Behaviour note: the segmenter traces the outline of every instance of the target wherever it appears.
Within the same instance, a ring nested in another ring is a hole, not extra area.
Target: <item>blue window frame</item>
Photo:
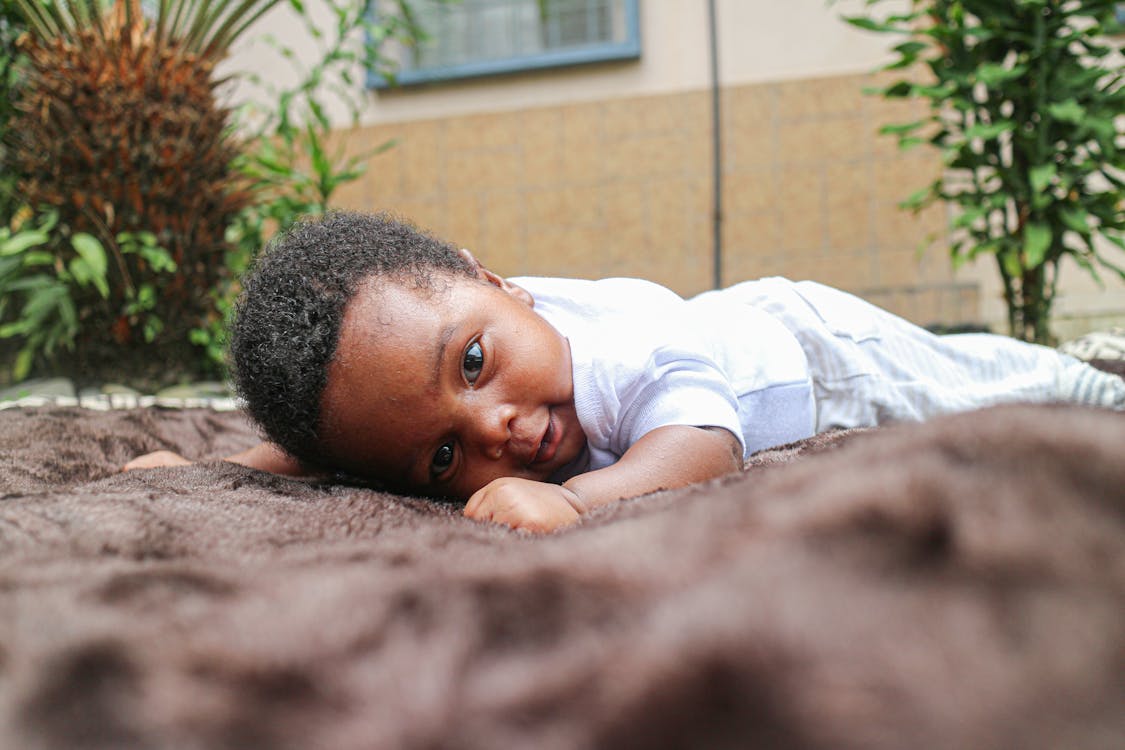
[[[412,6],[414,19],[428,38],[412,47],[394,43],[380,51],[397,63],[394,84],[405,85],[493,75],[606,61],[636,59],[641,54],[638,0],[461,0],[453,4],[436,0],[415,0]],[[369,86],[384,88],[391,84],[383,76],[372,72],[368,77]]]

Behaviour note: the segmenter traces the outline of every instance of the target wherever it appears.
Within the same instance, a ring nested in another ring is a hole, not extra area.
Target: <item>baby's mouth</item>
[[[557,448],[557,442],[555,438],[557,430],[553,411],[550,411],[547,427],[541,440],[537,451],[530,462],[533,465],[549,461],[553,458]]]

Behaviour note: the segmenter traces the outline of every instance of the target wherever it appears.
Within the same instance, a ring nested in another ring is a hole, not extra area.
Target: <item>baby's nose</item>
[[[486,455],[494,460],[502,457],[512,436],[511,426],[517,412],[511,405],[505,404],[488,406],[477,421],[478,431],[478,438],[481,442],[481,448]]]

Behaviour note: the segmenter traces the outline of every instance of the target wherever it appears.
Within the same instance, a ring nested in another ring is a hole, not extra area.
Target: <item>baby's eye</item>
[[[444,443],[437,449],[431,462],[430,472],[431,476],[436,478],[445,473],[452,466],[454,457],[454,445],[452,441]]]
[[[483,351],[479,342],[474,341],[467,348],[463,356],[462,369],[463,374],[467,382],[471,385],[475,384],[483,369],[484,363]]]

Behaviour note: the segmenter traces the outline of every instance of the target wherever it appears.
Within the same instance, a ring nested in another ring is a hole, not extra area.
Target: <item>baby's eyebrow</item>
[[[442,367],[445,357],[445,352],[456,330],[456,324],[448,324],[442,328],[438,338],[436,356],[433,369],[432,381],[432,385],[436,386],[440,383],[440,379]]]

